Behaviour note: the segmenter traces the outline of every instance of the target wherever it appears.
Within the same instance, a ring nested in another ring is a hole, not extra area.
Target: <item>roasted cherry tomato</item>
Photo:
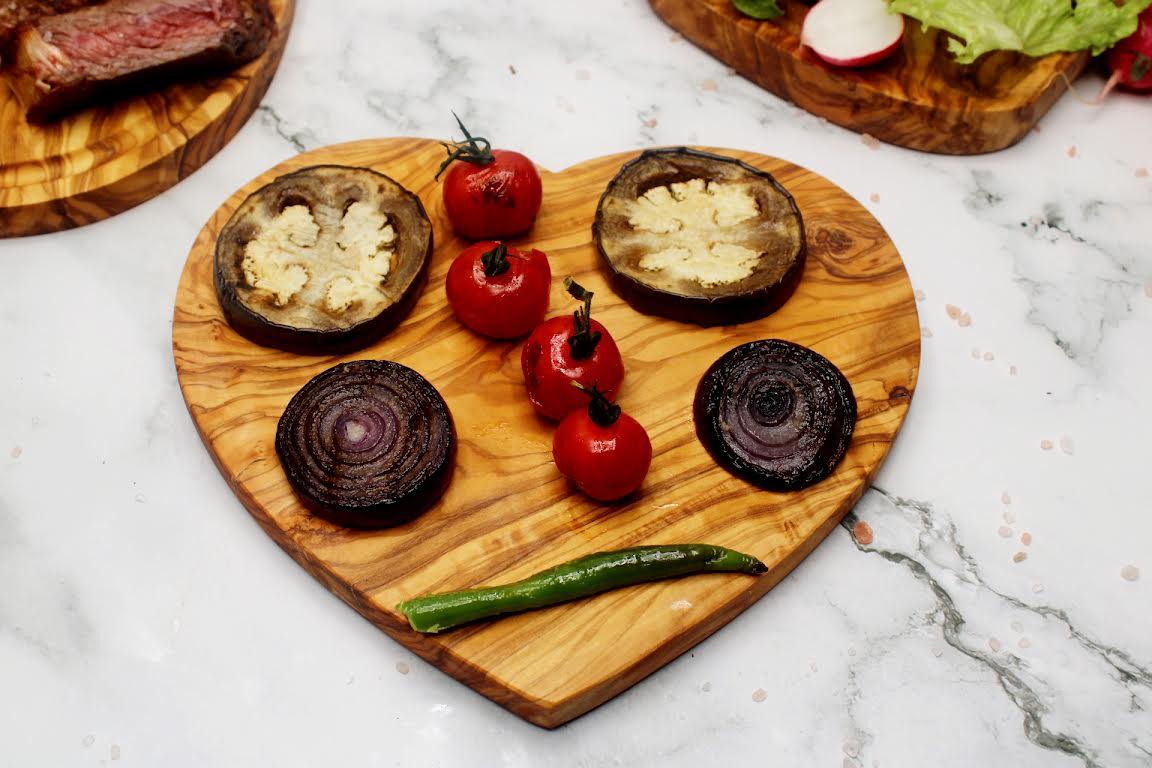
[[[569,294],[585,303],[571,317],[561,316],[548,319],[535,328],[525,343],[522,351],[521,364],[529,399],[539,415],[558,421],[575,409],[585,409],[588,398],[571,385],[575,381],[586,387],[597,387],[605,396],[614,397],[624,376],[623,362],[617,345],[604,327],[590,316],[592,294],[568,278],[565,282]]]
[[[522,234],[531,228],[540,209],[542,197],[541,179],[533,163],[522,154],[507,150],[493,150],[488,140],[482,137],[473,137],[457,116],[457,121],[466,141],[445,145],[449,154],[437,173],[436,179],[447,169],[443,187],[443,199],[449,220],[456,232],[469,239],[502,239]]]
[[[526,254],[518,249],[493,241],[475,243],[459,254],[450,266],[446,279],[447,298],[459,320],[466,326],[478,333],[495,339],[512,339],[528,335],[543,319],[548,308],[551,279],[550,265],[545,254],[535,248]]]
[[[572,411],[560,423],[554,435],[553,455],[558,470],[588,496],[599,501],[614,501],[629,495],[640,487],[649,468],[652,456],[652,447],[647,432],[634,418],[622,412],[619,406],[611,402],[593,387],[582,396],[592,398],[586,407]]]

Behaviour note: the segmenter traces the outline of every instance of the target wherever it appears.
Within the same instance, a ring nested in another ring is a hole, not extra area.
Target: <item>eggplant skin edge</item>
[[[425,287],[434,250],[434,229],[420,198],[414,193],[375,169],[359,166],[335,166],[322,164],[298,169],[282,175],[254,191],[237,206],[237,211],[251,198],[259,195],[279,179],[321,168],[341,167],[348,170],[365,171],[387,178],[398,186],[414,203],[418,212],[429,225],[428,241],[420,268],[400,300],[386,307],[378,314],[346,329],[324,331],[297,327],[270,321],[256,313],[240,299],[235,282],[224,274],[221,251],[224,235],[234,220],[230,217],[218,235],[214,249],[213,274],[217,298],[225,320],[239,335],[259,345],[302,355],[344,354],[363,349],[395,329],[410,313]]]
[[[679,146],[646,150],[622,166],[600,197],[592,227],[593,237],[602,267],[612,289],[634,309],[646,315],[654,315],[706,327],[739,324],[767,317],[782,307],[791,297],[800,283],[807,258],[807,241],[803,217],[793,196],[770,174],[739,159]],[[779,281],[744,293],[714,298],[676,294],[657,289],[617,269],[606,254],[601,242],[604,201],[608,198],[617,179],[628,169],[653,157],[664,155],[684,155],[736,165],[768,182],[785,197],[799,224],[800,247],[792,264]]]

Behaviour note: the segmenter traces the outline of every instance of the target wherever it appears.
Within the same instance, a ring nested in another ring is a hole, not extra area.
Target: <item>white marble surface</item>
[[[264,107],[226,150],[182,185],[124,215],[78,230],[0,244],[0,766],[70,766],[693,766],[732,763],[783,766],[1152,766],[1152,526],[1147,439],[1152,432],[1152,187],[1151,101],[1118,94],[1100,109],[1066,98],[1020,146],[993,156],[949,159],[866,143],[769,95],[677,38],[638,0],[377,3],[301,0],[296,30]],[[772,593],[711,639],[614,701],[553,733],[528,725],[414,657],[327,593],[270,542],[234,499],[201,446],[180,399],[170,354],[170,318],[178,276],[194,234],[220,201],[248,179],[300,149],[375,135],[449,136],[453,108],[484,133],[554,169],[594,155],[657,144],[696,143],[745,148],[781,156],[822,173],[865,202],[894,237],[919,292],[924,338],[920,387],[901,438],[855,515],[875,531],[872,545],[856,544],[846,523]]]

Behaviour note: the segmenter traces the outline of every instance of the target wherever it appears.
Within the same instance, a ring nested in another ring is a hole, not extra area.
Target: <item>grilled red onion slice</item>
[[[313,378],[292,398],[279,422],[275,445],[288,480],[306,506],[320,516],[338,524],[360,528],[380,528],[404,522],[426,511],[440,498],[450,481],[455,451],[455,434],[451,415],[442,397],[428,381],[411,369],[392,361],[364,360],[337,365]]]
[[[697,436],[716,461],[727,470],[763,488],[782,491],[798,490],[814,484],[828,476],[842,459],[850,443],[857,415],[855,398],[848,380],[830,361],[810,349],[783,340],[771,339],[746,343],[727,352],[709,368],[698,385],[693,409]]]

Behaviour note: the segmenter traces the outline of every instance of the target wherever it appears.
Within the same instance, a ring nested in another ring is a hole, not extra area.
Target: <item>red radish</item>
[[[845,67],[863,67],[877,62],[889,56],[899,48],[904,30],[904,16],[890,12],[887,0],[821,0],[806,14],[801,33],[801,44],[810,48],[822,59],[830,64]]]
[[[1099,103],[1117,86],[1136,91],[1152,91],[1152,5],[1140,14],[1136,31],[1109,50],[1106,56],[1107,63],[1113,73],[1095,102]]]

